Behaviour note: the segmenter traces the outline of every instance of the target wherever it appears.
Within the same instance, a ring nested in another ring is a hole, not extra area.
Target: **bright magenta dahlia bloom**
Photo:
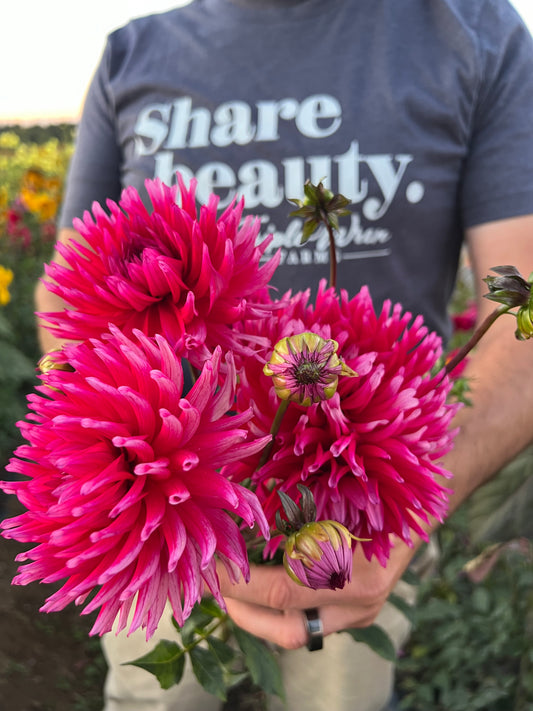
[[[194,366],[200,367],[216,346],[246,353],[249,340],[246,334],[236,334],[231,327],[239,319],[263,318],[271,313],[271,305],[267,300],[259,302],[256,295],[267,285],[279,261],[279,254],[261,266],[259,262],[271,238],[255,246],[260,226],[258,218],[247,217],[240,226],[244,202],[232,204],[217,218],[218,197],[212,195],[207,204],[201,206],[198,215],[195,200],[196,180],[188,191],[178,175],[181,207],[176,204],[178,186],[169,187],[158,180],[148,180],[145,184],[154,209],[148,212],[135,188],[125,188],[119,203],[108,201],[109,216],[97,202],[93,206],[94,220],[87,211],[82,220],[74,220],[74,225],[86,244],[76,242],[58,247],[68,266],[52,263],[46,267],[48,289],[63,298],[71,308],[58,312],[41,314],[51,333],[62,338],[77,340],[100,336],[112,322],[128,335],[137,328],[147,335],[161,334],[173,344],[182,341]]]
[[[436,334],[429,334],[420,317],[414,318],[386,301],[380,314],[376,314],[368,290],[364,287],[352,300],[342,291],[340,298],[321,284],[315,305],[309,302],[309,293],[282,299],[283,308],[275,320],[244,326],[257,329],[257,335],[268,337],[272,345],[284,337],[308,330],[339,343],[338,355],[359,377],[339,377],[338,389],[331,399],[305,407],[292,402],[284,415],[268,461],[256,471],[258,456],[232,468],[237,480],[251,476],[272,528],[281,505],[276,489],[284,491],[295,501],[300,500],[297,484],[302,483],[312,491],[317,507],[317,518],[339,521],[355,536],[371,540],[361,543],[368,558],[374,555],[385,565],[391,546],[391,533],[410,543],[410,528],[425,536],[417,519],[427,520],[428,514],[441,520],[447,509],[448,490],[435,478],[436,474],[450,476],[437,462],[451,448],[455,431],[449,426],[458,406],[446,402],[451,382],[442,373],[430,374],[441,354],[441,340]],[[266,351],[263,360],[247,359],[243,364],[237,401],[239,411],[252,404],[254,415],[248,426],[254,438],[268,433],[280,402],[270,379],[261,371],[270,354]]]
[[[41,376],[42,383],[30,398],[31,415],[18,425],[28,443],[19,447],[7,469],[28,478],[1,484],[6,492],[16,494],[28,511],[2,523],[3,536],[36,545],[18,558],[24,562],[14,583],[67,581],[47,600],[42,611],[58,611],[71,602],[82,605],[92,593],[83,613],[101,608],[92,633],[108,632],[118,614],[120,630],[124,628],[133,605],[134,612],[129,631],[144,627],[149,638],[155,631],[168,597],[180,625],[206,589],[223,605],[215,567],[215,556],[224,563],[232,579],[250,576],[246,548],[239,525],[256,526],[268,537],[268,527],[256,496],[245,488],[226,479],[220,472],[220,467],[258,452],[270,438],[251,439],[244,426],[252,413],[226,414],[233,404],[236,373],[229,354],[221,381],[221,349],[206,362],[193,388],[184,396],[181,360],[163,337],[149,338],[136,331],[130,339],[113,327],[107,337],[64,349],[73,371],[52,369]]]

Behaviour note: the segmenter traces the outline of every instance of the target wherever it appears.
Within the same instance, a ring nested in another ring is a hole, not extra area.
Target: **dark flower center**
[[[344,588],[346,581],[346,576],[344,572],[337,571],[332,573],[329,579],[329,587],[331,590],[340,589]]]
[[[323,367],[316,362],[303,361],[294,367],[294,376],[296,381],[301,385],[310,385],[319,382],[322,374]]]

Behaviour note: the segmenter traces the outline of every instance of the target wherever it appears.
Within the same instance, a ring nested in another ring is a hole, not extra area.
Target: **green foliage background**
[[[52,255],[54,239],[53,231],[42,239],[42,222],[39,215],[20,207],[20,190],[25,174],[30,170],[36,170],[46,176],[63,178],[72,147],[74,125],[63,124],[59,126],[3,127],[0,131],[0,265],[13,271],[14,277],[9,289],[11,296],[9,303],[0,308],[0,467],[4,467],[19,441],[19,435],[15,424],[24,414],[26,409],[25,398],[35,383],[35,365],[40,355],[36,334],[34,313],[33,292],[38,279],[43,271],[43,265]],[[10,234],[10,216],[18,211],[23,217],[23,222],[31,235],[31,240],[23,241]]]

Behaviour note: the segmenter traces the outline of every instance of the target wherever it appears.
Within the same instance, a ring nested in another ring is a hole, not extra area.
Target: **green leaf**
[[[533,538],[533,518],[531,512],[533,505],[533,448],[530,447],[509,464],[492,480],[475,492],[469,504],[469,513],[473,542],[490,541],[504,542],[520,537]]]
[[[235,655],[235,650],[228,644],[217,637],[213,636],[207,637],[207,642],[211,650],[222,664],[226,665],[234,659]]]
[[[379,626],[374,624],[364,628],[351,629],[343,630],[352,636],[354,640],[368,645],[372,650],[385,659],[392,662],[396,661],[396,651],[390,638],[386,632]]]
[[[153,674],[157,678],[162,689],[168,689],[174,685],[179,683],[182,677],[184,669],[185,661],[184,651],[177,643],[162,639],[152,651],[140,658],[127,663],[127,664],[139,667]]]
[[[19,383],[23,381],[29,381],[36,376],[35,365],[16,347],[8,343],[0,341],[0,382],[3,381]]]
[[[228,689],[238,686],[246,680],[250,678],[250,674],[247,670],[243,672],[230,672],[226,675],[225,679],[226,683]]]
[[[200,601],[199,606],[202,612],[214,618],[222,619],[222,618],[226,617],[226,613],[223,612],[215,601],[212,597],[205,597]]]
[[[210,613],[204,612],[200,605],[196,604],[191,613],[180,629],[175,622],[176,627],[180,633],[184,645],[188,646],[193,643],[194,638],[197,633],[202,633],[205,628],[213,621],[213,617]]]
[[[415,586],[420,585],[420,578],[411,568],[407,568],[402,576],[402,580],[408,584]]]
[[[226,692],[226,686],[224,680],[224,671],[217,657],[211,650],[196,646],[189,651],[193,671],[198,681],[204,689],[223,701],[227,699]]]
[[[472,605],[476,611],[484,615],[489,614],[491,606],[491,602],[490,595],[487,589],[483,587],[478,587],[474,589],[471,597],[471,601]]]
[[[0,338],[3,340],[7,339],[11,340],[13,336],[13,331],[10,323],[1,312],[0,314]]]
[[[236,641],[245,657],[245,663],[250,672],[253,681],[267,693],[274,694],[284,699],[284,691],[281,673],[278,664],[274,655],[264,642],[235,625],[233,630]]]
[[[415,623],[416,612],[416,608],[414,605],[410,605],[404,598],[394,593],[391,593],[388,598],[388,602],[398,609],[409,621],[413,626]]]

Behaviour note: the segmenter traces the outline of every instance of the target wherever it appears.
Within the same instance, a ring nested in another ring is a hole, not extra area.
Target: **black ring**
[[[323,648],[323,626],[317,608],[304,609],[305,623],[306,628],[309,638],[307,644],[308,651],[316,651]]]

